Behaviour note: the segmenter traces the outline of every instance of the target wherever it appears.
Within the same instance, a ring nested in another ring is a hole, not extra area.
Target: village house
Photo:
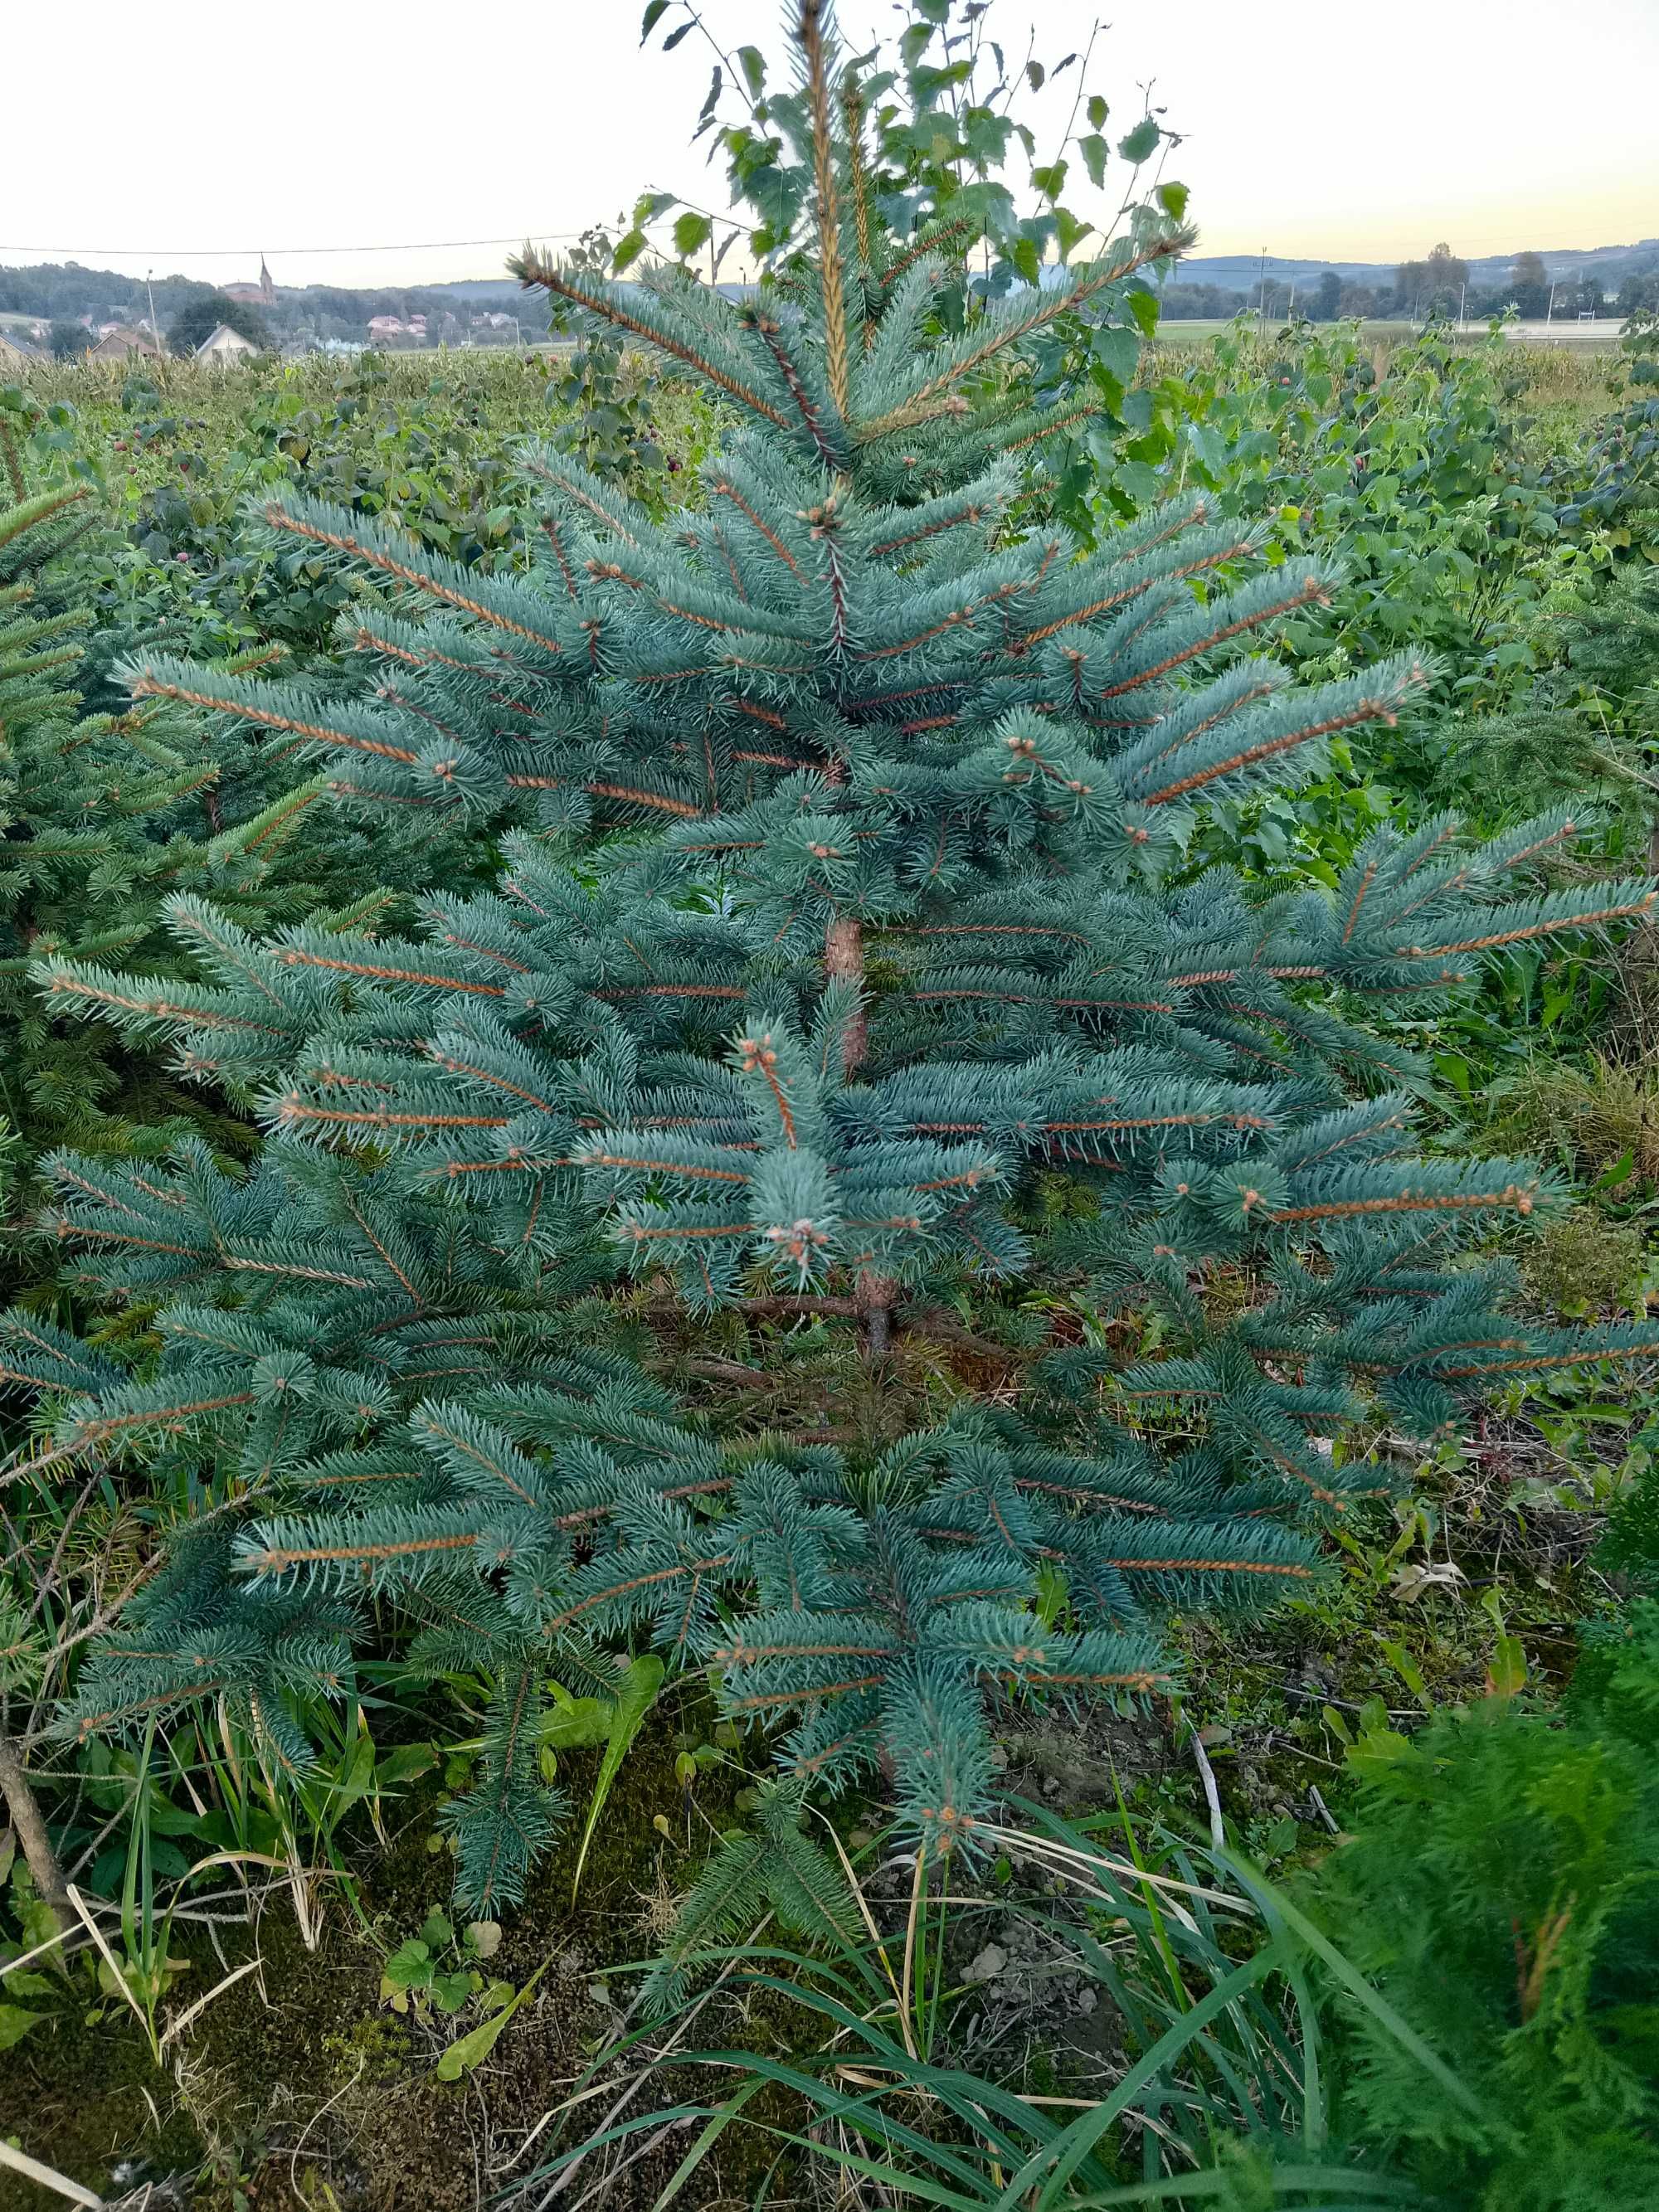
[[[220,324],[197,349],[194,359],[204,363],[222,365],[233,360],[253,356],[258,349],[252,343],[225,324]]]
[[[105,332],[95,345],[89,349],[86,359],[95,362],[115,362],[137,356],[161,359],[161,349],[147,330],[118,326]]]

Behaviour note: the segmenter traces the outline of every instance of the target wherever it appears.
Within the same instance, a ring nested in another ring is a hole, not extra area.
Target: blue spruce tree
[[[661,526],[562,454],[532,446],[522,464],[546,494],[543,548],[523,576],[481,579],[349,514],[273,500],[258,525],[345,565],[362,586],[345,640],[373,668],[359,699],[149,659],[131,672],[137,696],[187,700],[311,754],[342,804],[394,822],[502,836],[503,874],[487,893],[432,892],[410,936],[294,925],[260,935],[188,896],[169,909],[189,978],[158,988],[103,962],[48,957],[36,975],[57,1004],[103,1013],[265,1122],[259,1166],[237,1179],[187,1145],[163,1173],[63,1156],[52,1214],[80,1294],[138,1317],[119,1358],[15,1310],[3,1322],[5,1371],[43,1397],[46,1463],[127,1461],[207,1505],[148,1596],[88,1667],[66,1727],[88,1732],[222,1701],[286,1761],[304,1760],[307,1698],[347,1680],[368,1616],[406,1630],[410,1668],[491,1680],[484,1777],[454,1809],[462,1894],[478,1911],[515,1896],[556,1816],[535,1756],[547,1682],[605,1686],[636,1644],[713,1673],[726,1711],[771,1733],[787,1775],[836,1787],[879,1770],[926,1848],[969,1847],[991,1798],[991,1709],[1000,1694],[1146,1700],[1176,1686],[1160,1625],[1171,1611],[1266,1604],[1310,1588],[1324,1525],[1376,1474],[1329,1443],[1370,1413],[1428,1438],[1493,1379],[1659,1348],[1652,1327],[1567,1333],[1506,1315],[1512,1270],[1465,1248],[1559,1201],[1529,1162],[1423,1157],[1410,1138],[1422,1069],[1370,1024],[1443,1003],[1508,948],[1639,917],[1659,896],[1644,882],[1550,889],[1543,875],[1577,828],[1563,811],[1479,848],[1449,818],[1373,837],[1335,888],[1275,890],[1182,862],[1197,809],[1308,774],[1333,737],[1395,718],[1428,672],[1411,655],[1336,685],[1296,687],[1251,641],[1333,584],[1317,562],[1262,568],[1256,536],[1182,499],[1084,550],[1059,529],[1014,527],[1015,461],[985,459],[964,391],[1064,313],[1122,315],[1146,267],[1186,241],[1154,227],[945,333],[929,318],[938,262],[872,270],[843,210],[855,187],[823,10],[808,0],[799,43],[818,240],[808,283],[736,306],[673,276],[623,292],[525,255],[522,276],[708,384],[731,426],[689,509]],[[1161,1317],[1158,1356],[1033,1345],[1018,1389],[872,1449],[799,1428],[753,1434],[714,1396],[675,1391],[649,1332],[805,1314],[842,1328],[902,1401],[906,1334],[964,1294],[1017,1346],[1022,1285],[1084,1286],[1107,1313]]]

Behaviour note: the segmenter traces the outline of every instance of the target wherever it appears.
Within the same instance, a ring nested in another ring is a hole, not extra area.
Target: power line
[[[581,237],[581,231],[559,232],[532,228],[499,238],[385,244],[256,248],[246,246],[214,249],[118,248],[12,244],[0,246],[0,252],[80,255],[98,253],[155,261],[168,258],[233,258],[260,251],[293,257],[401,252],[415,252],[516,245],[528,239],[568,240]]]

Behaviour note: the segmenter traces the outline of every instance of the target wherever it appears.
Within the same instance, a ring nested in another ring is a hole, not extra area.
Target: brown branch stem
[[[79,1926],[78,1919],[69,1899],[65,1878],[38,1802],[27,1778],[17,1744],[10,1735],[0,1734],[0,1790],[39,1895],[52,1911],[59,1927],[67,1932]]]

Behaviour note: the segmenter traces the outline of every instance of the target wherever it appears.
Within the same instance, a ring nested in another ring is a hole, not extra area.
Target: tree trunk
[[[38,1802],[26,1774],[18,1746],[11,1736],[0,1734],[0,1788],[39,1896],[50,1907],[60,1928],[67,1931],[80,1925],[68,1897],[66,1881]]]
[[[865,1268],[856,1277],[854,1303],[860,1322],[864,1353],[870,1359],[881,1358],[890,1350],[893,1316],[898,1286],[892,1278]],[[829,924],[825,937],[824,965],[826,978],[845,980],[861,986],[864,972],[861,926],[856,919],[838,916]],[[866,1060],[868,1046],[868,1017],[861,1011],[849,1025],[843,1042],[843,1073],[850,1079]]]
[[[856,919],[837,918],[828,925],[825,941],[824,968],[827,979],[848,981],[861,987],[864,973],[861,926]],[[843,1073],[850,1079],[866,1057],[868,1040],[867,1017],[861,1010],[848,1028],[843,1044]]]
[[[862,1326],[864,1347],[866,1357],[873,1359],[884,1357],[890,1349],[893,1316],[898,1287],[894,1278],[863,1268],[855,1280],[855,1300]]]

